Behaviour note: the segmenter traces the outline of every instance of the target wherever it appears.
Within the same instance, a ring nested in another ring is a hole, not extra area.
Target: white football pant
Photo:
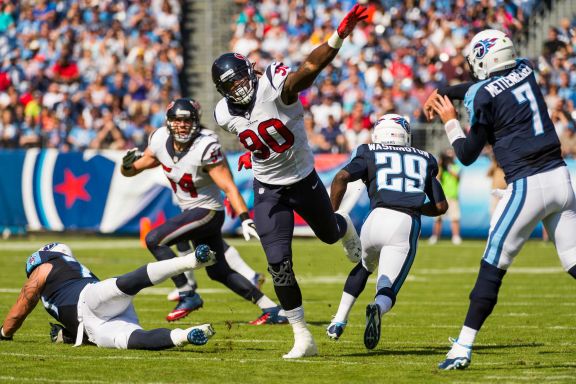
[[[563,166],[553,170],[517,180],[508,185],[503,197],[498,204],[491,220],[488,242],[483,257],[488,263],[502,269],[508,268],[538,223],[542,220],[551,240],[555,245],[564,270],[568,270],[576,264],[576,200],[567,167]]]
[[[90,341],[94,343],[99,347],[108,348],[127,349],[128,343],[128,339],[134,330],[142,329],[133,305],[133,297],[122,292],[116,285],[116,278],[112,278],[93,284],[89,284],[82,290],[78,304],[78,313],[79,319],[83,322],[85,331]]]
[[[385,208],[375,208],[370,213],[362,227],[360,237],[362,245],[362,262],[364,267],[372,273],[378,265],[378,277],[376,291],[382,288],[387,287],[398,293],[409,272],[415,257],[417,246],[417,242],[420,232],[420,221],[405,213]]]

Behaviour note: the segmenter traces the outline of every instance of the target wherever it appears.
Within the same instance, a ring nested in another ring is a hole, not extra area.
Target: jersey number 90
[[[424,191],[424,183],[427,166],[427,161],[421,157],[409,154],[402,154],[394,152],[375,152],[375,161],[377,168],[376,180],[378,190],[388,190],[400,192],[416,193]]]
[[[277,153],[281,153],[291,148],[294,143],[294,134],[278,119],[270,119],[259,124],[257,129],[258,134],[251,130],[244,130],[239,135],[239,139],[246,149],[253,153],[256,158],[264,160],[270,156],[271,150]],[[273,128],[283,140],[281,144],[275,137],[271,136],[273,132]]]

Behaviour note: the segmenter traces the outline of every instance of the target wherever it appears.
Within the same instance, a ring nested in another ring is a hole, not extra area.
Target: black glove
[[[13,336],[4,336],[3,327],[0,327],[0,340],[5,341],[11,341],[13,340]]]
[[[126,154],[123,158],[122,161],[122,166],[124,170],[129,170],[132,166],[132,164],[143,156],[142,152],[137,149],[139,148],[131,148]]]
[[[51,327],[50,332],[51,342],[56,343],[73,344],[75,341],[71,334],[66,328],[59,324],[49,323]]]

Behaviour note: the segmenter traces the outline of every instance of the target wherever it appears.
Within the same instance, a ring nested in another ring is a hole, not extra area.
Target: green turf
[[[30,316],[12,342],[0,342],[0,382],[161,383],[195,382],[200,383],[339,383],[522,382],[574,382],[576,375],[576,335],[575,309],[576,283],[561,269],[553,245],[538,242],[527,243],[504,281],[498,305],[479,336],[471,366],[467,371],[441,372],[435,368],[449,348],[448,336],[457,336],[467,308],[469,291],[474,283],[484,243],[479,241],[466,241],[458,248],[445,241],[431,247],[422,242],[410,274],[401,291],[395,308],[383,319],[382,338],[376,349],[368,351],[363,347],[364,310],[374,293],[374,281],[370,282],[353,311],[346,332],[337,343],[325,337],[325,329],[337,307],[345,277],[351,267],[339,245],[327,246],[316,240],[294,241],[295,269],[303,292],[306,315],[319,348],[320,356],[296,361],[283,361],[280,356],[292,347],[292,333],[289,326],[250,326],[245,323],[257,317],[259,310],[208,279],[203,271],[197,272],[205,307],[177,324],[182,327],[211,321],[217,333],[204,348],[191,346],[160,352],[106,350],[88,346],[76,347],[50,344],[48,322],[51,318],[39,306]],[[127,272],[151,260],[151,255],[134,240],[84,237],[67,239],[79,259],[102,279]],[[0,243],[0,316],[5,316],[24,280],[25,257],[48,239],[4,241]],[[164,299],[171,285],[165,282],[159,289],[145,290],[134,302],[144,328],[176,326],[165,324],[164,317],[174,305]],[[232,243],[256,270],[265,271],[264,254],[258,243],[233,239]],[[269,278],[264,287],[265,293],[276,299]]]

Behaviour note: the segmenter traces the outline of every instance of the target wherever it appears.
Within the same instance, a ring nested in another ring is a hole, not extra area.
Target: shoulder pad
[[[355,158],[353,157],[362,156],[365,152],[369,151],[369,148],[367,144],[360,144],[359,146],[355,147],[351,154],[350,160],[351,159]]]
[[[43,261],[39,251],[33,253],[33,254],[29,256],[26,262],[26,274],[28,278],[32,272],[35,268],[43,263]]]
[[[217,104],[214,110],[214,119],[219,126],[225,130],[231,132],[230,128],[228,126],[232,117],[229,112],[227,103],[225,98],[222,98]]]
[[[260,96],[264,102],[270,101],[279,97],[282,91],[283,86],[289,72],[291,71],[290,68],[282,63],[274,62],[267,67],[264,74],[260,79],[259,84],[259,92]]]

